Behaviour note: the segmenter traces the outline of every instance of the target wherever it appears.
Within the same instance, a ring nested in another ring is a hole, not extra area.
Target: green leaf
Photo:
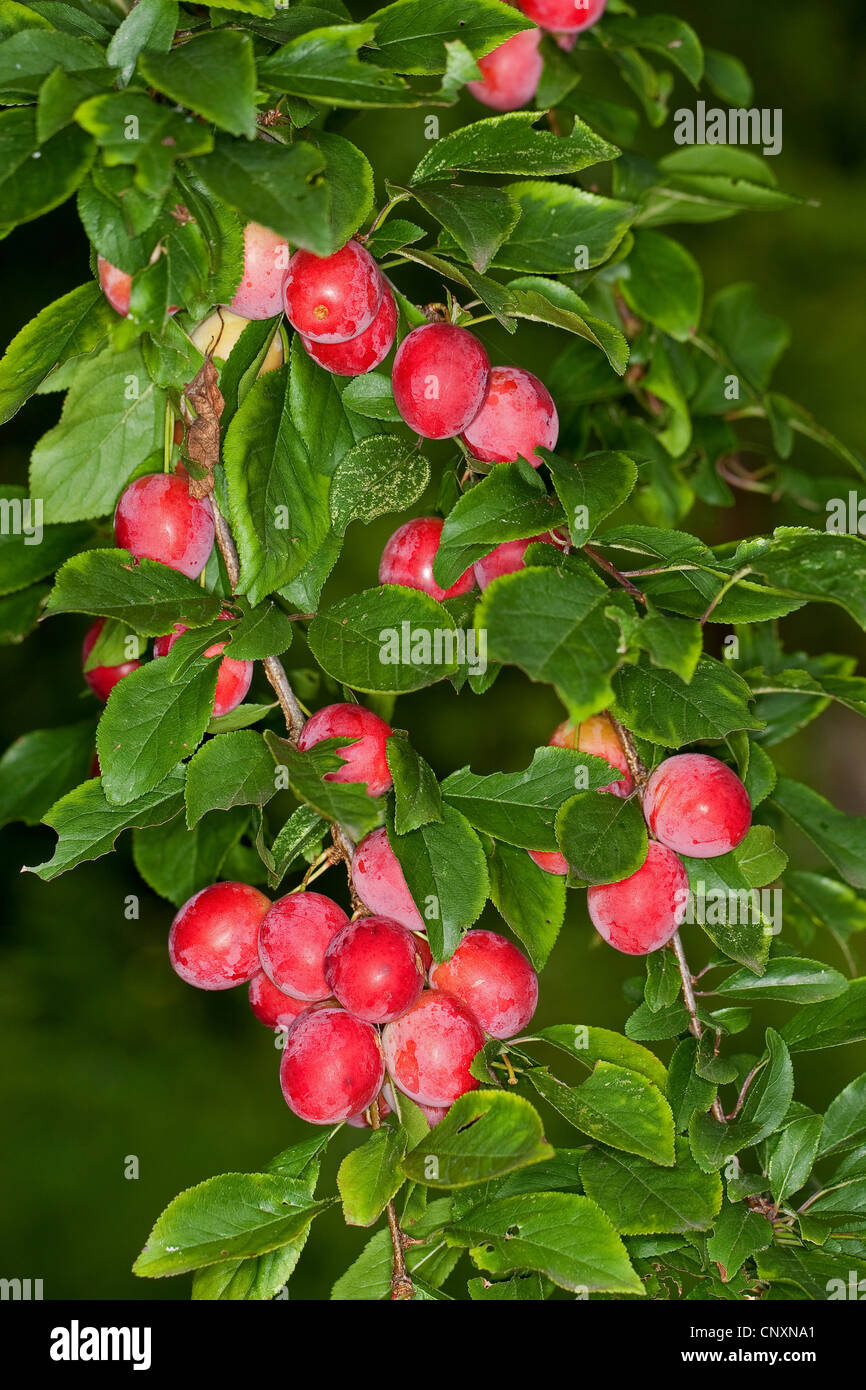
[[[370,1239],[361,1254],[335,1283],[331,1295],[332,1301],[388,1300],[392,1294],[393,1249],[389,1232],[382,1229]],[[444,1282],[459,1259],[459,1251],[442,1248],[439,1233],[448,1218],[450,1205],[447,1199],[440,1199],[429,1204],[419,1219],[403,1217],[402,1224],[405,1234],[424,1243],[407,1248],[406,1261],[410,1272],[422,1264],[427,1287],[434,1287]]]
[[[443,818],[442,800],[438,782],[432,770],[414,749],[405,736],[395,733],[386,740],[386,760],[394,783],[394,822],[396,833],[403,835],[433,821],[441,822]]]
[[[559,175],[577,172],[599,162],[616,158],[620,151],[597,135],[579,119],[575,119],[572,131],[566,136],[556,136],[548,130],[534,129],[541,117],[537,111],[520,111],[487,118],[463,127],[437,140],[419,163],[411,178],[411,184],[423,183],[459,171],[504,175]]]
[[[603,197],[570,185],[529,180],[508,185],[508,191],[521,207],[521,217],[514,231],[494,258],[493,266],[519,271],[555,274],[587,269],[600,264],[611,256],[625,235],[636,211],[632,204]]]
[[[407,440],[391,435],[372,435],[360,441],[344,455],[333,476],[330,493],[330,516],[334,528],[342,534],[351,521],[369,522],[384,514],[407,510],[419,499],[429,484],[430,468],[428,460]]]
[[[629,344],[620,330],[604,318],[599,318],[589,313],[585,304],[576,293],[560,283],[538,275],[526,275],[510,281],[508,287],[512,303],[511,311],[518,317],[550,325],[579,336],[603,351],[611,367],[620,375],[624,374],[629,358]]]
[[[185,797],[188,827],[195,827],[208,812],[214,810],[227,811],[236,806],[263,805],[275,794],[276,788],[273,758],[261,734],[249,731],[225,733],[210,740],[197,752],[188,765]]]
[[[618,1033],[602,1028],[584,1025],[559,1024],[547,1027],[538,1031],[536,1037],[549,1043],[592,1070],[599,1061],[605,1061],[641,1074],[662,1090],[666,1088],[667,1074],[664,1066],[652,1052]]]
[[[769,961],[764,975],[757,977],[749,970],[740,970],[714,985],[714,993],[726,996],[732,995],[748,1000],[755,998],[778,999],[790,1002],[807,1003],[835,998],[847,989],[847,981],[842,974],[821,962],[808,960],[801,957],[774,957]]]
[[[139,70],[147,82],[175,102],[190,109],[229,133],[252,140],[256,133],[256,77],[252,35],[221,29],[195,35],[166,53],[144,52],[139,59]]]
[[[828,1253],[810,1246],[802,1247],[773,1245],[766,1251],[758,1254],[756,1263],[759,1278],[774,1286],[793,1286],[795,1299],[803,1297],[820,1302],[830,1297],[845,1298],[852,1296],[852,1283],[855,1291],[866,1274],[866,1262],[861,1255],[853,1259],[849,1252],[842,1255]]]
[[[208,127],[157,103],[143,95],[127,91],[108,95],[97,95],[76,105],[75,120],[99,141],[106,165],[110,167],[131,164],[137,167],[136,184],[145,192],[161,199],[168,192],[176,160],[209,153],[213,147],[213,136]],[[178,238],[189,240],[191,234],[201,236],[197,228],[188,223],[185,227],[176,227],[170,231],[167,240],[170,258],[179,261]],[[178,267],[169,260],[168,266],[159,268],[167,280],[178,280]],[[137,122],[135,141],[128,138],[132,119]],[[134,293],[130,313],[133,318],[137,318]],[[186,304],[188,298],[181,293],[179,301]]]
[[[584,791],[578,793],[562,806],[556,818],[557,840],[573,874],[579,879],[590,884],[605,884],[620,882],[638,871],[646,858],[648,843],[646,827],[638,800],[622,798],[604,791]]]
[[[476,58],[484,55],[521,30],[531,27],[529,20],[498,0],[419,0],[398,0],[368,17],[375,26],[376,53],[381,62],[401,73],[426,74],[445,72],[448,60],[446,45],[458,40]]]
[[[644,997],[648,1007],[654,1011],[668,1007],[677,1001],[681,986],[681,980],[676,959],[672,949],[664,947],[649,954],[646,958],[646,968],[647,974],[644,989]]]
[[[605,1211],[619,1231],[627,1235],[709,1230],[721,1206],[722,1186],[718,1173],[704,1174],[691,1159],[686,1141],[677,1142],[676,1167],[661,1168],[640,1157],[595,1149],[586,1154],[579,1165],[586,1194]]]
[[[544,1136],[540,1118],[531,1104],[521,1097],[501,1091],[482,1091],[464,1094],[451,1107],[446,1117],[407,1154],[402,1163],[403,1173],[412,1180],[433,1188],[459,1188],[495,1178],[549,1158],[552,1151]]]
[[[553,484],[567,518],[572,541],[575,547],[581,547],[588,542],[603,520],[627,500],[633,490],[638,474],[636,463],[624,453],[602,452],[588,454],[579,462],[570,462],[548,451],[543,451],[544,460],[551,473]]]
[[[330,528],[327,475],[317,470],[291,418],[287,389],[287,373],[285,369],[266,374],[257,381],[234,416],[223,445],[229,519],[240,559],[240,586],[254,605],[295,578],[327,535]]]
[[[432,597],[420,591],[387,584],[341,600],[315,617],[307,633],[311,651],[323,669],[337,680],[359,691],[404,693],[422,688],[456,673],[466,652],[466,634],[459,630],[449,612]]]
[[[518,1195],[481,1205],[450,1225],[445,1233],[449,1243],[472,1247],[473,1260],[481,1268],[498,1275],[520,1269],[543,1272],[560,1287],[577,1292],[642,1294],[643,1285],[631,1267],[625,1248],[609,1220],[594,1202],[576,1194],[550,1193]]]
[[[492,659],[521,667],[531,679],[553,684],[574,720],[582,719],[613,702],[611,679],[619,661],[618,630],[604,612],[613,597],[606,585],[580,559],[561,560],[561,568],[549,564],[538,568],[535,562],[542,547],[529,547],[527,568],[495,580],[486,590],[476,611],[476,628],[487,630],[488,652]]]
[[[210,193],[236,211],[246,220],[258,221],[289,241],[295,247],[302,247],[324,257],[336,250],[329,225],[329,196],[327,184],[319,177],[325,165],[325,155],[309,142],[299,141],[290,146],[260,142],[245,143],[227,136],[217,136],[213,153],[196,161],[196,170]]]
[[[762,1060],[761,1069],[749,1089],[738,1120],[724,1123],[709,1114],[693,1116],[690,1127],[690,1142],[695,1161],[707,1172],[715,1170],[730,1156],[761,1141],[778,1129],[788,1110],[793,1096],[794,1079],[789,1050],[784,1037],[772,1029],[766,1029],[767,1056]]]
[[[745,1261],[758,1252],[766,1249],[772,1242],[773,1230],[767,1219],[749,1208],[745,1202],[737,1203],[726,1202],[719,1215],[712,1235],[707,1242],[708,1257],[720,1265],[723,1282],[728,1282],[738,1273]]]
[[[232,629],[229,655],[236,660],[261,660],[271,655],[282,655],[291,645],[293,638],[293,625],[285,612],[272,602],[265,602],[253,607],[248,607],[239,621]]]
[[[139,346],[120,352],[110,348],[78,364],[58,424],[41,437],[32,453],[30,477],[31,494],[44,499],[46,521],[70,521],[103,516],[111,512],[122,489],[136,471],[162,447],[165,415],[163,393],[151,382]]]
[[[48,586],[34,585],[20,592],[7,597],[0,598],[0,645],[20,644],[36,627],[42,610],[43,604],[49,591]]]
[[[403,835],[397,833],[389,823],[388,840],[403,870],[410,894],[425,920],[431,950],[436,961],[450,958],[459,943],[463,933],[481,914],[490,889],[485,856],[480,840],[464,816],[444,801],[442,822],[431,822]],[[454,872],[454,865],[460,865],[460,874]]]
[[[330,1204],[312,1200],[304,1187],[271,1173],[227,1173],[210,1179],[180,1194],[169,1204],[156,1223],[132,1269],[140,1277],[159,1277],[186,1272],[232,1258],[260,1254],[278,1248],[301,1234],[316,1215]]]
[[[51,32],[38,29],[25,29],[0,42],[0,88],[3,92],[26,93],[37,93],[45,78],[57,67],[61,66],[68,72],[99,67],[101,59],[101,50],[88,39],[77,37],[60,32]]]
[[[373,208],[374,184],[372,166],[359,148],[350,141],[334,132],[310,131],[309,139],[325,158],[324,186],[327,196],[327,230],[328,254],[340,249],[368,218]]]
[[[827,1109],[824,1119],[819,1151],[822,1158],[855,1148],[866,1139],[866,1072],[849,1084],[836,1096]]]
[[[475,827],[500,840],[529,849],[556,850],[557,844],[554,823],[557,809],[571,796],[578,781],[578,771],[594,784],[611,771],[604,761],[576,753],[569,749],[545,747],[535,750],[530,764],[523,772],[476,775],[467,766],[449,775],[442,784],[442,793],[445,799],[459,810]]]
[[[343,1205],[344,1220],[349,1226],[370,1226],[376,1221],[403,1184],[405,1176],[399,1167],[407,1144],[405,1134],[389,1125],[383,1125],[368,1135],[365,1143],[351,1151],[342,1161],[337,1176],[337,1184]]]
[[[483,1278],[470,1279],[466,1285],[471,1301],[544,1301],[550,1286],[540,1275],[531,1274],[524,1276],[515,1276],[509,1279],[491,1282]]]
[[[554,499],[549,497],[538,474],[525,462],[496,464],[480,482],[461,495],[445,520],[434,562],[434,577],[442,587],[450,587],[476,561],[504,541],[539,536],[561,523],[561,514]]]
[[[866,888],[866,816],[849,816],[838,810],[827,800],[809,787],[786,778],[780,778],[774,791],[772,801],[793,823],[799,830],[811,840],[848,883],[859,889]]]
[[[89,283],[76,288],[44,308],[13,338],[0,362],[0,424],[8,421],[57,366],[71,358],[90,352],[102,342],[117,318],[96,284]]]
[[[614,677],[615,705],[612,712],[637,736],[670,748],[677,748],[704,739],[722,739],[737,729],[756,729],[760,724],[749,711],[750,693],[747,684],[726,664],[703,655],[698,662],[692,681],[688,685],[674,674],[654,666],[644,658],[637,666],[624,667]]]
[[[36,124],[35,108],[20,107],[0,113],[0,185],[4,229],[38,218],[65,201],[80,185],[93,161],[96,147],[93,139],[78,127],[67,126],[40,146]]]
[[[654,1163],[670,1166],[674,1164],[674,1124],[671,1109],[660,1091],[643,1075],[600,1060],[588,1079],[573,1089],[549,1074],[546,1068],[534,1069],[528,1073],[528,1079],[538,1092],[575,1127],[600,1143],[648,1158]]]
[[[866,541],[857,536],[811,531],[805,528],[778,528],[772,538],[760,539],[750,548],[749,563],[754,571],[776,587],[801,598],[835,603],[845,609],[862,628],[866,628]]]
[[[264,737],[278,770],[283,767],[295,795],[328,821],[340,821],[355,839],[359,839],[381,821],[381,809],[376,800],[367,795],[364,783],[326,781],[327,774],[343,767],[345,761],[339,756],[338,747],[354,741],[350,739],[325,739],[306,753],[299,753],[285,740],[278,737],[270,731],[265,731]]]
[[[704,47],[705,79],[715,94],[735,108],[749,108],[752,103],[754,92],[753,84],[743,63],[735,56]]]
[[[266,86],[310,100],[347,108],[386,107],[414,105],[414,95],[403,79],[387,69],[359,59],[358,48],[369,45],[375,33],[376,25],[372,20],[365,23],[339,25],[314,29],[291,40],[259,64],[259,76]]]
[[[547,873],[536,865],[525,850],[497,841],[488,855],[488,867],[491,899],[506,923],[524,945],[536,971],[543,969],[555,943],[564,919],[566,890],[564,877]]]
[[[487,186],[452,183],[432,185],[413,190],[416,200],[441,224],[449,238],[459,246],[477,271],[483,272],[495,253],[514,228],[520,215],[518,207],[505,190]]]
[[[198,633],[180,637],[166,656],[141,666],[112,689],[97,731],[97,749],[106,796],[114,803],[127,804],[158,787],[174,765],[195,751],[206,730],[212,711],[220,661],[199,656],[190,672],[183,669],[190,639],[195,643]]]
[[[301,805],[292,814],[285,823],[272,844],[270,851],[273,867],[269,869],[269,880],[272,887],[278,887],[285,875],[295,862],[320,845],[328,824],[307,805]]]
[[[171,631],[175,621],[189,627],[206,626],[218,618],[222,602],[182,574],[158,562],[147,559],[134,562],[126,550],[107,551],[89,551],[68,561],[59,572],[46,609],[46,616],[68,613],[82,613],[119,620],[143,636],[159,636]]]
[[[247,824],[249,814],[241,807],[227,815],[218,813],[205,817],[192,829],[187,829],[181,814],[160,826],[136,829],[133,834],[133,856],[137,871],[153,890],[179,907],[201,889],[213,883],[228,852],[237,843]]]
[[[717,1096],[717,1086],[697,1073],[694,1067],[699,1044],[694,1037],[687,1037],[677,1044],[669,1064],[667,1096],[675,1117],[675,1126],[678,1133],[687,1133],[693,1113],[706,1113]],[[662,953],[656,953],[648,960],[652,960]]]
[[[111,851],[119,834],[125,829],[160,824],[176,815],[183,802],[184,769],[178,765],[159,786],[132,802],[121,806],[108,802],[102,789],[101,778],[87,781],[64,796],[43,816],[43,821],[58,832],[58,841],[52,858],[44,863],[27,869],[47,882],[80,863],[98,858]]]
[[[808,1005],[797,1013],[783,1028],[782,1034],[792,1052],[811,1051],[863,1041],[866,1037],[866,977],[850,981],[845,993],[832,1000]]]
[[[120,68],[123,81],[128,82],[134,70],[139,54],[147,50],[165,53],[169,51],[176,31],[179,27],[179,9],[177,0],[139,0],[125,17],[115,32],[107,51],[108,62],[113,66]]]
[[[270,1301],[287,1283],[295,1269],[310,1232],[308,1227],[299,1235],[278,1248],[258,1256],[226,1260],[195,1270],[193,1277],[191,1297],[193,1301]]]
[[[390,377],[375,370],[351,379],[341,394],[344,407],[367,418],[392,422],[399,422],[401,417],[395,403]]]
[[[94,750],[94,726],[90,719],[76,724],[58,728],[33,731],[19,738],[7,748],[0,759],[0,826],[19,820],[31,825],[37,824],[53,804],[87,777]]]
[[[695,334],[700,323],[703,297],[703,282],[700,269],[694,258],[677,242],[657,232],[644,230],[636,232],[633,247],[626,262],[627,272],[619,285],[628,304],[639,317],[655,324],[680,342],[687,342]]]
[[[807,1181],[817,1154],[824,1121],[820,1115],[806,1115],[795,1119],[783,1129],[771,1154],[768,1171],[770,1189],[777,1206],[781,1205],[787,1197],[801,1189]]]
[[[694,86],[698,85],[704,74],[704,54],[699,38],[691,26],[675,16],[655,15],[640,18],[621,15],[610,15],[605,18],[601,39],[602,47],[627,48],[645,48],[663,57],[677,67]]]

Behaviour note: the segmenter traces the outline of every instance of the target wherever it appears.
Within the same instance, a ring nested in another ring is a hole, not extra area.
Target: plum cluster
[[[539,982],[530,963],[512,943],[494,931],[470,930],[448,962],[435,964],[419,916],[383,830],[374,832],[356,848],[351,873],[370,915],[348,916],[334,900],[314,891],[294,891],[272,903],[260,890],[242,883],[220,882],[197,893],[178,912],[170,930],[169,953],[173,969],[188,983],[207,990],[221,990],[248,982],[251,1008],[264,1025],[285,1031],[280,1068],[281,1093],[294,1113],[311,1124],[368,1123],[365,1113],[379,1096],[379,1114],[397,1108],[393,1087],[419,1104],[431,1124],[437,1123],[459,1096],[480,1085],[469,1069],[486,1036],[505,1039],[523,1030],[536,1009]],[[388,913],[370,908],[371,904],[387,904]]]
[[[711,756],[694,752],[670,756],[655,768],[642,791],[642,808],[650,837],[647,856],[639,871],[615,884],[589,886],[587,900],[589,916],[599,934],[616,950],[635,955],[647,954],[666,945],[682,923],[688,905],[689,877],[679,855],[699,859],[716,858],[733,850],[742,842],[751,825],[751,803],[743,782],[726,764]],[[603,714],[576,724],[564,722],[551,734],[550,745],[576,749],[604,759],[623,776],[599,792],[626,798],[635,794],[635,784],[622,743],[611,720]],[[548,873],[568,875],[570,865],[560,851],[529,851],[531,858]]]

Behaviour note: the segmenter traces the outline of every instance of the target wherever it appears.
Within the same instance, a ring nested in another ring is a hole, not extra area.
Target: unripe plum
[[[453,437],[465,430],[481,409],[487,396],[490,374],[489,358],[480,341],[465,328],[445,323],[431,323],[414,328],[402,342],[395,357],[392,379],[395,401],[403,420],[420,436],[437,439]]]
[[[579,32],[592,26],[600,19],[606,7],[607,0],[518,0],[518,6],[524,15],[542,28],[559,33],[569,34]]]
[[[141,666],[140,660],[130,660],[111,666],[99,665],[83,671],[85,681],[93,693],[100,701],[105,702],[116,684],[123,678]],[[85,668],[87,660],[104,625],[104,619],[100,619],[87,630],[82,645],[82,664]]]
[[[600,935],[615,949],[630,955],[645,955],[659,949],[669,941],[683,920],[688,904],[689,881],[684,865],[671,850],[656,841],[650,841],[646,860],[640,869],[623,881],[607,885],[589,887],[587,897],[589,916]]]
[[[528,547],[535,542],[554,542],[554,537],[549,533],[528,538],[503,542],[492,551],[474,563],[473,567],[476,580],[480,589],[484,590],[496,579],[504,575],[514,573],[525,567],[525,554]]]
[[[471,565],[456,582],[447,589],[443,589],[433,577],[433,562],[439,546],[443,524],[441,518],[423,517],[404,523],[391,535],[383,551],[379,568],[379,579],[382,584],[399,585],[419,590],[440,601],[467,593],[474,587],[475,579]]]
[[[542,36],[540,29],[529,29],[516,34],[477,61],[483,76],[482,80],[467,82],[467,90],[478,100],[487,106],[499,111],[513,111],[527,104],[535,96],[543,68],[543,59],[537,50]]]
[[[272,1028],[288,1028],[292,1026],[299,1015],[309,1007],[307,1001],[297,1000],[279,990],[268,978],[262,970],[251,979],[249,990],[249,1003],[256,1017],[266,1026]]]
[[[225,715],[237,707],[245,697],[251,684],[254,668],[254,662],[224,657],[220,663],[217,680],[213,708],[214,717]],[[156,638],[152,652],[156,658],[166,656],[177,639],[189,629],[184,625],[176,622],[173,633]],[[220,655],[225,649],[226,643],[216,643],[206,649],[203,656],[210,658]],[[220,617],[228,620],[233,615],[223,612]]]
[[[172,923],[169,936],[169,956],[173,970],[188,983],[205,990],[223,990],[251,980],[260,970],[257,942],[260,925],[271,905],[269,899],[256,888],[243,883],[229,881],[216,883],[199,891],[180,908]]]
[[[462,437],[470,452],[477,459],[488,462],[515,461],[520,456],[537,468],[544,460],[535,452],[538,447],[554,450],[558,437],[558,416],[552,397],[540,380],[528,371],[515,367],[493,367],[490,372],[489,389],[482,408],[463,431]]]
[[[401,867],[390,845],[385,828],[381,827],[369,833],[357,846],[352,859],[352,883],[362,903],[375,914],[391,918],[413,931],[424,931],[424,922],[411,896]]]
[[[566,721],[559,725],[550,738],[548,745],[572,749],[603,758],[613,767],[623,774],[623,778],[600,789],[622,798],[628,798],[635,788],[624,750],[614,727],[607,715],[599,714],[576,724]]]
[[[231,310],[249,320],[260,320],[270,318],[282,313],[283,307],[282,289],[289,261],[287,241],[262,225],[252,222],[244,227],[244,267],[240,284],[231,302]]]
[[[209,354],[218,362],[225,362],[236,345],[243,331],[251,321],[251,317],[244,317],[228,308],[220,306],[199,323],[190,335],[193,343],[204,354]],[[280,333],[276,332],[271,340],[258,372],[259,377],[282,366],[284,358],[283,345]]]
[[[289,1032],[281,1057],[280,1080],[284,1099],[295,1114],[312,1124],[333,1124],[343,1122],[367,1109],[380,1090],[384,1079],[384,1063],[379,1035],[373,1026],[337,1008],[325,1008],[304,1013]]]
[[[121,316],[128,316],[130,306],[132,275],[113,265],[99,254],[97,260],[97,267],[100,284],[106,299],[114,310]]]
[[[192,578],[197,578],[207,563],[214,542],[214,520],[210,502],[190,497],[186,479],[180,474],[159,473],[142,476],[130,483],[119,498],[114,519],[115,543],[136,557],[156,560]]]
[[[411,1010],[384,1028],[382,1038],[388,1072],[395,1085],[417,1103],[427,1106],[448,1106],[461,1095],[480,1086],[469,1070],[474,1057],[484,1044],[484,1035],[478,1022],[468,1007],[452,995],[436,990],[425,991]]]
[[[452,994],[466,1004],[487,1034],[499,1039],[510,1038],[522,1031],[534,1014],[538,999],[538,978],[529,961],[515,945],[497,932],[477,928],[467,933],[449,960],[434,965],[430,972],[430,986]]]
[[[326,706],[314,713],[304,726],[298,741],[299,751],[306,752],[321,741],[334,738],[354,738],[356,742],[335,750],[346,766],[324,774],[324,780],[342,783],[361,782],[366,784],[369,795],[376,797],[384,794],[393,784],[386,757],[386,741],[393,731],[387,723],[372,711],[363,706],[346,703]]]
[[[425,983],[423,964],[412,933],[391,918],[373,915],[350,921],[338,931],[328,946],[324,963],[324,974],[329,990],[350,1014],[372,1023],[388,1023],[399,1017],[417,1002]]]
[[[367,373],[379,365],[389,353],[395,338],[398,317],[395,299],[389,286],[384,283],[381,303],[374,319],[368,327],[356,336],[344,342],[331,344],[317,342],[301,334],[301,340],[306,351],[315,362],[333,374],[352,377]]]
[[[367,250],[356,241],[351,240],[333,255],[321,258],[306,250],[298,250],[290,260],[284,284],[285,313],[293,327],[305,337],[319,343],[332,344],[345,342],[363,332],[371,325],[378,312],[383,294],[384,282],[376,262]]]
[[[529,855],[535,864],[546,872],[556,875],[565,876],[569,873],[569,866],[565,857],[558,851],[544,851],[528,850]]]
[[[275,987],[296,999],[309,1002],[327,999],[332,994],[324,975],[325,956],[330,941],[348,921],[347,915],[339,905],[325,896],[314,892],[296,892],[284,896],[271,905],[260,926],[258,941],[258,953],[262,968]]]
[[[751,806],[747,791],[739,777],[726,765],[714,757],[697,753],[674,755],[661,763],[650,776],[644,798],[644,812],[649,828],[659,841],[680,854],[701,858],[717,857],[730,851],[742,842],[751,825]]]

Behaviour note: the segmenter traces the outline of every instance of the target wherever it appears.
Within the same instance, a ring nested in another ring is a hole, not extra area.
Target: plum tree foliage
[[[677,16],[643,17],[622,0],[570,9],[547,0],[399,0],[361,18],[340,0],[29,4],[0,0],[3,233],[73,198],[92,249],[90,275],[19,331],[0,364],[0,418],[7,421],[33,393],[65,393],[61,411],[33,450],[29,489],[3,489],[0,626],[5,643],[78,614],[90,622],[82,665],[100,717],[24,735],[3,756],[0,821],[44,822],[58,834],[53,858],[31,870],[46,882],[108,852],[127,829],[142,878],[177,908],[170,959],[184,979],[211,990],[248,984],[256,1016],[285,1035],[280,1077],[288,1105],[319,1128],[252,1174],[220,1174],[176,1198],[159,1218],[134,1267],[144,1277],[190,1273],[196,1299],[272,1299],[289,1281],[316,1216],[339,1198],[349,1225],[385,1224],[334,1286],[335,1299],[466,1297],[481,1298],[825,1297],[830,1279],[866,1276],[866,1075],[815,1111],[794,1097],[796,1055],[866,1038],[866,980],[856,978],[849,938],[865,927],[866,825],[776,769],[773,750],[834,703],[866,715],[866,683],[846,657],[786,651],[779,621],[808,603],[833,603],[866,627],[866,541],[814,521],[866,476],[866,462],[772,384],[789,335],[751,285],[729,285],[704,304],[702,271],[675,227],[796,207],[758,153],[714,144],[646,156],[646,128],[668,133],[672,92],[748,107],[752,83],[738,58],[708,50]],[[395,698],[443,680],[465,693],[469,720],[506,664],[557,691],[566,721],[518,772],[435,774],[392,717]],[[578,1021],[533,1024],[537,980],[562,928],[591,934],[590,919],[610,945],[641,958],[620,1033],[595,1026],[589,999]],[[684,528],[695,505],[733,509],[742,487],[785,498],[795,524],[714,547]],[[347,531],[394,513],[396,532],[364,593],[328,597]],[[379,130],[417,131],[414,168],[381,137],[374,157],[352,140],[354,114],[374,110]],[[349,1118],[360,1130],[331,1195],[316,1190],[334,1127]],[[308,884],[352,857],[352,917]],[[792,828],[812,841],[824,867],[791,870],[782,844]],[[790,461],[804,437],[833,459],[828,475]],[[575,1138],[554,1153],[542,1126],[551,1110]]]

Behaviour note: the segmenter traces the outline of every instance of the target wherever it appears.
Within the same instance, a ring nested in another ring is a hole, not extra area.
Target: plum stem
[[[406,1263],[405,1251],[409,1241],[401,1229],[393,1199],[386,1205],[386,1212],[393,1250],[391,1289],[391,1301],[407,1301],[414,1299],[415,1291]],[[378,1130],[381,1124],[378,1095],[373,1101],[369,1109],[370,1122],[372,1130]]]

